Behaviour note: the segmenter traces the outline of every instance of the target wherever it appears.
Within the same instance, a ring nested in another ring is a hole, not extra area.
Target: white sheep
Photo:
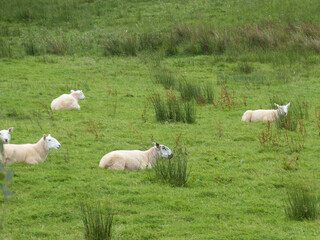
[[[10,133],[13,131],[13,127],[11,127],[7,130],[1,130],[0,133],[0,138],[4,144],[9,144],[11,137]]]
[[[69,94],[64,94],[53,100],[51,104],[51,109],[54,110],[71,110],[76,109],[80,110],[80,106],[78,103],[79,100],[81,100],[85,99],[85,95],[83,94],[82,90],[76,90],[78,91],[71,90],[71,93]]]
[[[52,149],[58,149],[62,146],[58,141],[49,134],[48,136],[44,135],[37,143],[33,144],[7,144],[3,145],[4,149],[4,156],[5,160],[3,161],[1,154],[0,156],[0,160],[5,163],[11,163],[24,162],[28,164],[38,164],[36,163],[44,162],[51,148]]]
[[[289,105],[290,107],[290,103],[289,103],[286,105],[281,106],[275,103],[275,106],[279,109],[263,110],[249,110],[244,113],[241,120],[243,121],[250,122],[273,122],[279,120],[280,114],[286,116],[287,116],[288,110]]]
[[[136,150],[120,150],[111,152],[103,156],[99,164],[99,167],[114,170],[125,170],[130,171],[135,170],[139,170],[147,168],[152,168],[156,163],[158,159],[163,158],[172,158],[173,156],[172,152],[167,146],[161,145],[157,143],[153,143],[154,147],[153,147],[148,150],[144,151]]]

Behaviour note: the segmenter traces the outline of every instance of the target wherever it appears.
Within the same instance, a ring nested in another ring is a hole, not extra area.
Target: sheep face
[[[158,144],[159,143],[153,143],[154,147],[156,147],[157,150],[160,156],[160,157],[165,158],[169,158],[170,160],[173,156],[173,154],[171,150],[167,146]]]
[[[79,99],[82,100],[86,99],[85,98],[85,96],[83,92],[81,91],[83,90],[76,90],[78,91],[71,90],[71,93],[76,93],[77,94]]]
[[[2,143],[8,144],[10,141],[11,137],[10,132],[14,131],[13,130],[13,127],[11,127],[7,130],[1,130],[0,133],[0,139],[4,142]]]
[[[283,105],[281,106],[275,103],[275,105],[278,109],[280,113],[281,114],[285,116],[287,116],[288,112],[288,108],[290,105],[290,103],[286,104],[288,105]]]
[[[43,137],[44,141],[46,141],[48,145],[49,150],[50,149],[54,149],[59,150],[59,149],[61,146],[61,145],[55,138],[51,137],[50,133],[48,136],[44,135]]]

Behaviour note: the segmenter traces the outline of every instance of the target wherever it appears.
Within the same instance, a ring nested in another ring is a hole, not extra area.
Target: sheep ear
[[[12,132],[14,128],[12,127],[11,127],[7,130],[10,132]]]
[[[75,91],[73,90],[69,91],[72,93]]]
[[[154,147],[160,148],[158,147],[161,146],[157,143],[153,143]]]
[[[287,105],[288,108],[290,105],[290,101]]]
[[[51,134],[49,134],[48,137],[51,137]]]
[[[274,103],[276,107],[279,107],[279,105],[275,103]]]
[[[43,138],[45,141],[47,136],[45,134],[44,133]]]

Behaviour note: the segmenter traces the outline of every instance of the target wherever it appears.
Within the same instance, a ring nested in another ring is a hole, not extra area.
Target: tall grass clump
[[[60,33],[60,35],[56,36],[52,36],[49,38],[45,38],[46,46],[46,52],[50,54],[60,55],[73,54],[74,50],[73,51],[73,46],[71,40],[64,33]]]
[[[167,104],[168,110],[167,115],[169,120],[172,120],[178,122],[184,122],[186,117],[184,115],[184,110],[181,104],[176,98],[176,96],[172,93],[174,92],[170,92],[168,93],[167,94]]]
[[[149,98],[153,105],[155,112],[157,121],[164,122],[166,121],[171,122],[182,122],[192,124],[190,123],[195,123],[196,119],[196,109],[194,101],[184,102],[181,101],[175,97],[172,93],[168,93],[166,97],[167,97],[166,101],[161,99],[160,95],[159,94],[155,94],[151,97]]]
[[[125,34],[127,35],[111,36],[107,36],[107,38],[104,42],[104,52],[105,56],[115,55],[120,56],[136,56],[139,49],[139,46],[138,41],[136,36],[132,34]]]
[[[163,158],[157,161],[156,165],[154,167],[155,178],[167,184],[178,187],[182,187],[187,185],[190,169],[188,165],[188,161],[186,155],[187,154],[180,154],[176,157],[174,157],[170,159],[167,159]]]
[[[3,38],[0,38],[0,57],[11,57],[12,55],[12,50],[10,44],[10,43],[7,39]]]
[[[242,62],[238,64],[238,68],[239,72],[245,74],[249,74],[253,72],[254,71],[254,67],[252,65],[247,62]]]
[[[225,32],[215,30],[210,27],[206,24],[200,24],[202,25],[191,26],[182,28],[180,25],[180,29],[187,29],[188,31],[184,34],[185,38],[184,41],[181,41],[183,46],[181,51],[186,54],[197,55],[202,54],[209,55],[216,54],[220,54],[224,53],[226,49],[227,39]]]
[[[214,97],[214,86],[212,82],[206,82],[202,84],[196,84],[186,80],[182,80],[175,76],[174,73],[165,68],[158,68],[154,74],[155,82],[163,85],[165,89],[177,89],[180,93],[183,101],[191,101],[193,98],[198,104],[213,103]]]
[[[110,240],[112,237],[112,228],[113,218],[114,214],[111,209],[102,205],[101,202],[87,203],[89,202],[81,202],[80,205],[82,215],[82,219],[84,227],[84,234],[86,240]]]
[[[210,104],[214,102],[214,87],[212,82],[204,82],[202,88],[203,94],[206,100],[206,103]]]
[[[290,105],[289,107],[287,116],[280,115],[279,120],[278,122],[277,120],[277,126],[279,129],[283,128],[287,130],[294,131],[296,131],[301,120],[310,118],[309,117],[309,110],[310,104],[302,100],[296,99],[292,101],[290,101]],[[270,106],[273,108],[275,108],[274,102],[280,105],[283,105],[288,104],[289,101],[285,101],[276,96],[274,96],[270,98]]]
[[[194,101],[188,101],[190,102],[186,102],[184,103],[185,113],[185,121],[188,123],[195,123],[196,119],[196,109]]]
[[[210,82],[203,83],[202,85],[189,82],[189,81],[184,80],[179,82],[179,89],[181,96],[181,98],[185,101],[190,101],[194,99],[199,105],[203,105],[207,103],[213,103],[214,97],[214,88],[212,83]]]
[[[22,45],[25,51],[26,55],[37,56],[45,54],[46,50],[45,44],[45,40],[40,36],[34,33],[30,33],[26,35],[25,35],[22,42]]]
[[[185,101],[191,101],[192,99],[196,100],[196,102],[200,104],[204,104],[205,102],[205,97],[202,93],[202,91],[201,86],[195,84],[185,80],[183,81],[181,81],[179,85],[179,90],[181,94],[181,98]]]
[[[304,220],[313,220],[318,218],[319,214],[319,199],[317,191],[313,188],[308,187],[301,185],[296,185],[288,189],[287,195],[287,199],[285,202],[284,209],[287,216],[292,219],[301,221]]]
[[[153,95],[150,99],[151,103],[152,102],[155,112],[157,121],[163,122],[164,121],[168,120],[168,116],[166,103],[162,101],[162,100],[159,94],[153,94]]]
[[[162,68],[156,69],[154,74],[154,78],[156,83],[161,84],[163,85],[165,89],[175,89],[176,86],[178,81],[176,76],[170,71],[164,67]]]
[[[161,48],[163,45],[165,41],[165,39],[163,36],[163,34],[156,32],[158,33],[153,33],[143,32],[142,34],[138,36],[139,48],[139,49],[146,50],[155,51]]]

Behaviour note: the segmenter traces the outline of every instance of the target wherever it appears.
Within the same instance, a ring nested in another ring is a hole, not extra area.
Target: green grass
[[[240,58],[244,55],[254,55],[259,52],[258,56],[271,63],[275,58],[290,61],[298,61],[300,55],[319,54],[320,50],[319,37],[320,37],[319,18],[317,12],[319,5],[318,0],[308,0],[307,4],[299,0],[289,2],[282,0],[277,2],[265,1],[211,1],[200,0],[196,4],[191,1],[184,2],[166,1],[161,3],[121,0],[104,2],[81,0],[59,1],[45,0],[38,1],[32,0],[24,1],[20,0],[8,1],[2,0],[0,12],[0,37],[6,40],[0,46],[1,57],[19,57],[27,55],[42,55],[49,54],[87,56],[136,56],[142,53],[157,52],[163,53],[167,56],[180,55],[218,55],[225,54],[233,57]],[[241,71],[252,71],[248,66],[240,66]]]
[[[44,163],[32,166],[21,163],[7,166],[7,170],[14,172],[10,189],[14,194],[8,203],[1,239],[84,239],[81,209],[78,203],[84,198],[111,204],[115,213],[112,228],[112,239],[317,239],[319,235],[319,218],[312,221],[292,221],[283,211],[283,204],[287,197],[287,184],[302,182],[319,184],[319,140],[319,118],[314,111],[320,107],[319,84],[319,0],[270,1],[142,1],[128,0],[112,1],[88,0],[52,1],[46,0],[10,1],[0,0],[0,130],[14,126],[11,143],[35,143],[45,134],[51,133],[62,145],[59,151],[52,150]],[[186,187],[180,188],[150,180],[153,169],[134,172],[114,172],[98,168],[99,160],[108,152],[119,149],[149,149],[154,141],[174,149],[178,143],[186,147],[188,162],[192,167]],[[205,105],[193,104],[197,118],[194,124],[179,122],[158,122],[149,97],[156,91],[163,100],[169,95],[180,96],[179,88],[169,86],[171,81],[167,75],[163,80],[168,83],[167,89],[155,82],[154,75],[163,65],[175,77],[183,77],[206,93],[209,99]],[[266,131],[267,123],[248,123],[240,121],[242,114],[249,109],[270,109],[270,99],[275,96],[290,103],[302,114],[307,103],[308,117],[304,115],[303,126],[298,123],[296,131],[288,131],[271,124],[274,133],[281,136],[281,141],[263,147],[260,141],[262,131]],[[81,111],[50,112],[50,104],[53,99],[72,90],[82,89],[87,98],[80,102]],[[299,158],[299,165],[293,172],[286,169],[295,166],[289,162]],[[4,202],[3,196],[0,200],[1,207]]]
[[[286,196],[285,183],[299,179],[313,181],[319,179],[317,158],[319,136],[315,116],[311,113],[305,123],[307,134],[305,146],[299,154],[299,171],[282,170],[282,160],[293,154],[288,145],[267,149],[260,145],[258,138],[265,127],[264,123],[245,123],[240,121],[243,112],[249,108],[269,107],[269,97],[279,92],[293,98],[300,94],[315,107],[319,100],[317,88],[317,64],[307,71],[302,70],[299,74],[303,80],[286,83],[271,82],[270,86],[262,84],[249,86],[232,81],[227,85],[235,89],[235,99],[241,103],[243,93],[247,98],[247,107],[240,103],[230,110],[216,108],[212,105],[196,106],[198,118],[195,124],[173,123],[162,124],[157,122],[149,99],[150,89],[157,90],[165,98],[166,91],[160,84],[155,86],[144,63],[137,58],[114,58],[104,59],[46,56],[46,58],[34,57],[17,60],[2,60],[0,64],[3,73],[1,77],[1,112],[1,128],[15,127],[12,137],[12,143],[37,142],[44,133],[50,133],[63,145],[59,151],[52,150],[44,163],[34,166],[19,164],[8,166],[15,174],[11,187],[14,196],[8,205],[4,228],[4,236],[16,239],[83,238],[81,215],[77,202],[85,196],[108,201],[112,203],[117,214],[114,218],[113,235],[115,239],[142,238],[161,239],[210,238],[231,239],[234,233],[241,238],[288,238],[292,235],[312,239],[318,235],[318,221],[295,223],[289,222],[281,209]],[[186,144],[191,169],[188,186],[180,190],[149,181],[149,170],[134,172],[113,172],[98,168],[98,164],[103,155],[115,149],[146,149],[152,147],[152,141],[156,141],[174,149],[175,139],[181,135],[180,143]],[[186,71],[191,79],[212,79],[212,63],[216,57],[195,57],[163,59],[165,63],[177,71]],[[52,99],[70,89],[83,89],[87,99],[80,102],[81,111],[53,112],[53,117],[37,100],[49,106]],[[262,63],[258,69],[272,75],[272,65]],[[87,129],[92,120],[99,137]],[[113,115],[114,99],[118,99],[117,114]],[[223,61],[225,72],[233,65]],[[117,96],[108,93],[110,88],[117,89]],[[219,119],[221,123],[222,135],[220,139],[218,128]],[[218,75],[221,66],[218,62],[214,67]],[[141,118],[146,104],[145,121]],[[312,88],[302,88],[308,83],[312,84]],[[297,71],[293,65],[291,71]],[[217,74],[213,80],[217,83]]]

